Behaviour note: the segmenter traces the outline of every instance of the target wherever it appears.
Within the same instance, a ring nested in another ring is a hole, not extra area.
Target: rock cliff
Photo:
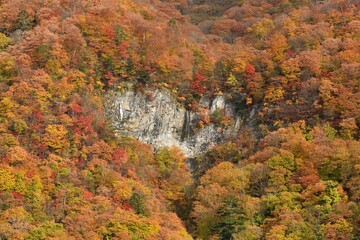
[[[199,127],[200,113],[189,111],[182,106],[167,92],[163,90],[153,89],[150,94],[146,94],[132,90],[128,90],[122,93],[111,91],[107,93],[107,99],[105,107],[105,111],[116,130],[117,134],[123,134],[128,135],[157,147],[166,146],[176,146],[183,150],[186,155],[190,157],[205,151],[228,138],[235,135],[241,124],[241,117],[236,114],[235,108],[234,104],[227,102],[223,96],[219,96],[212,99],[208,97],[204,97],[200,100],[199,104],[203,109],[207,110],[209,117],[218,114],[229,119],[230,124],[225,127],[211,122]]]

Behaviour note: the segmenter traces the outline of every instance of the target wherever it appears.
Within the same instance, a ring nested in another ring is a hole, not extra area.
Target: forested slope
[[[283,0],[213,1],[103,0],[66,0],[46,1],[0,0],[0,239],[290,239],[359,239],[360,123],[360,2],[356,0],[302,1]],[[104,94],[108,91],[126,91],[131,88],[144,93],[151,99],[153,87],[170,91],[180,105],[199,114],[197,129],[213,122],[220,132],[232,123],[222,111],[212,114],[198,102],[203,97],[223,96],[236,105],[238,110],[256,109],[254,123],[242,127],[235,138],[192,160],[194,169],[188,171],[185,156],[178,148],[163,148],[155,150],[150,146],[125,136],[116,136],[104,113]]]

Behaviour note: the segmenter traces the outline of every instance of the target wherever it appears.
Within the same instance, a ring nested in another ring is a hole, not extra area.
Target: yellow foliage
[[[269,43],[271,51],[273,55],[275,61],[283,61],[285,58],[285,52],[288,48],[289,46],[287,42],[287,40],[283,35],[279,34],[275,34],[269,39]]]
[[[170,75],[171,69],[172,71],[170,64],[169,66],[169,62],[167,61],[158,60],[157,63],[159,66],[159,67],[163,74],[167,76],[169,73]]]
[[[12,77],[15,73],[15,59],[14,57],[7,54],[8,53],[0,52],[0,82],[11,83],[9,82],[13,81]]]
[[[282,27],[286,32],[286,35],[290,37],[293,37],[295,35],[297,26],[296,25],[289,17],[288,19],[287,19],[283,22]]]
[[[65,100],[75,89],[75,85],[71,84],[69,77],[65,76],[67,77],[63,77],[57,84],[58,85],[54,85],[52,91],[53,95],[58,97],[61,100]]]
[[[232,73],[236,74],[240,74],[245,73],[245,69],[248,64],[253,60],[255,56],[254,53],[249,50],[245,48],[244,49],[240,49],[233,58],[230,58],[226,59],[225,63],[226,67],[229,67]]]
[[[287,240],[285,233],[287,229],[287,227],[283,225],[274,225],[266,235],[265,238],[267,240],[271,240],[275,239],[280,240]]]
[[[233,60],[234,64],[234,67],[232,69],[233,72],[238,73],[243,73],[245,72],[245,68],[247,64],[247,61],[244,61],[244,60],[241,55],[236,56]]]
[[[0,214],[0,235],[6,239],[25,239],[26,230],[28,229],[30,224],[31,224],[31,217],[29,213],[28,214],[22,205],[18,207],[9,208]]]
[[[2,33],[0,33],[0,50],[3,49],[4,49],[12,42],[10,38],[6,37],[6,35]]]
[[[283,87],[276,87],[270,86],[266,91],[265,98],[265,102],[268,103],[274,103],[283,99],[285,91],[281,88]]]
[[[12,168],[5,166],[0,166],[0,191],[12,191],[15,185],[15,175],[12,169]]]
[[[76,88],[80,90],[80,89],[84,89],[86,86],[87,81],[85,79],[86,75],[82,72],[77,70],[72,70],[74,71],[69,72],[68,77],[76,87]]]
[[[227,79],[225,83],[225,85],[228,87],[232,87],[230,88],[238,86],[238,84],[239,84],[237,79],[235,75],[232,73],[231,72]]]
[[[5,133],[0,135],[0,145],[1,147],[5,147],[5,149],[9,147],[11,147],[19,145],[19,143],[16,137],[14,137],[14,135],[7,133]]]
[[[123,180],[124,181],[118,181],[114,182],[115,193],[114,194],[116,198],[123,201],[127,200],[131,197],[133,190],[133,186],[129,183],[131,182],[127,181]]]
[[[322,79],[319,88],[320,96],[325,103],[327,103],[334,98],[334,94],[338,92],[338,91],[334,86],[334,85],[330,80],[326,79]]]
[[[128,236],[132,239],[150,239],[148,240],[155,239],[159,239],[158,236],[160,229],[160,227],[158,223],[145,218],[141,218],[141,217],[131,212],[125,211],[121,208],[117,208],[114,213],[112,217],[108,220],[109,222],[108,227],[104,228],[102,234],[106,236],[107,235],[115,236],[120,238],[118,239],[124,239],[123,236]]]
[[[129,0],[120,0],[118,1],[120,6],[122,7],[125,6],[131,9],[132,11],[137,12],[137,8],[138,9],[136,4],[133,1]]]
[[[5,117],[11,118],[14,117],[12,111],[15,105],[11,100],[10,98],[4,97],[0,102],[0,116]]]
[[[10,163],[15,164],[17,164],[22,163],[28,159],[28,154],[26,150],[19,146],[13,146],[15,147],[11,147],[8,151],[8,156]]]
[[[291,58],[285,61],[281,64],[281,69],[285,76],[290,79],[294,79],[298,77],[301,71],[299,64],[299,59],[297,58]]]
[[[54,125],[49,125],[45,130],[46,132],[44,136],[44,140],[45,144],[53,149],[58,152],[65,149],[69,147],[70,145],[69,141],[66,136],[68,132],[66,128],[64,126],[57,124],[52,124]]]
[[[275,27],[271,19],[270,19],[265,18],[260,21],[253,24],[248,30],[249,32],[253,32],[258,39],[263,40],[271,30],[275,28]]]
[[[20,171],[16,173],[15,178],[15,182],[14,191],[16,191],[16,192],[21,194],[25,194],[26,190],[25,176],[24,172]]]
[[[53,74],[60,75],[65,73],[65,72],[62,68],[61,70],[61,65],[60,61],[59,61],[56,59],[51,59],[46,63],[45,67],[47,70],[48,71]]]
[[[349,63],[356,62],[360,62],[360,58],[358,52],[353,50],[346,50],[341,52],[340,51],[339,56],[341,61],[344,62]]]

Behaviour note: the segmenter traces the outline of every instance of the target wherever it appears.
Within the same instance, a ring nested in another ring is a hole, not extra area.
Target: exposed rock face
[[[207,97],[202,98],[199,103],[201,106],[210,110],[210,114],[214,114],[218,110],[222,114],[232,119],[232,124],[225,129],[214,125],[213,123],[207,124],[203,127],[198,127],[199,116],[197,113],[188,111],[178,104],[169,93],[159,90],[152,90],[150,95],[130,90],[122,93],[109,92],[107,97],[106,112],[116,129],[118,134],[126,134],[156,147],[167,146],[176,146],[183,150],[185,154],[190,157],[205,151],[229,137],[235,134],[239,127],[240,123],[240,117],[234,117],[235,110],[233,105],[226,102],[224,97],[220,96],[212,100]]]

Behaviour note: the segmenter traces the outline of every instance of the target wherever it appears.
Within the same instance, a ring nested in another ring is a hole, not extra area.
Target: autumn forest
[[[191,240],[353,240],[360,239],[360,0],[0,0],[0,240],[92,239],[115,240]],[[220,131],[227,129],[234,121],[220,111],[212,114],[198,102],[205,96],[211,99],[221,95],[245,115],[251,112],[252,122],[244,122],[234,136],[191,158],[191,168],[188,156],[177,146],[156,148],[129,136],[117,134],[104,110],[105,94],[110,91],[123,92],[129,89],[146,94],[151,98],[153,89],[169,92],[179,107],[199,114],[193,133],[212,124]]]

